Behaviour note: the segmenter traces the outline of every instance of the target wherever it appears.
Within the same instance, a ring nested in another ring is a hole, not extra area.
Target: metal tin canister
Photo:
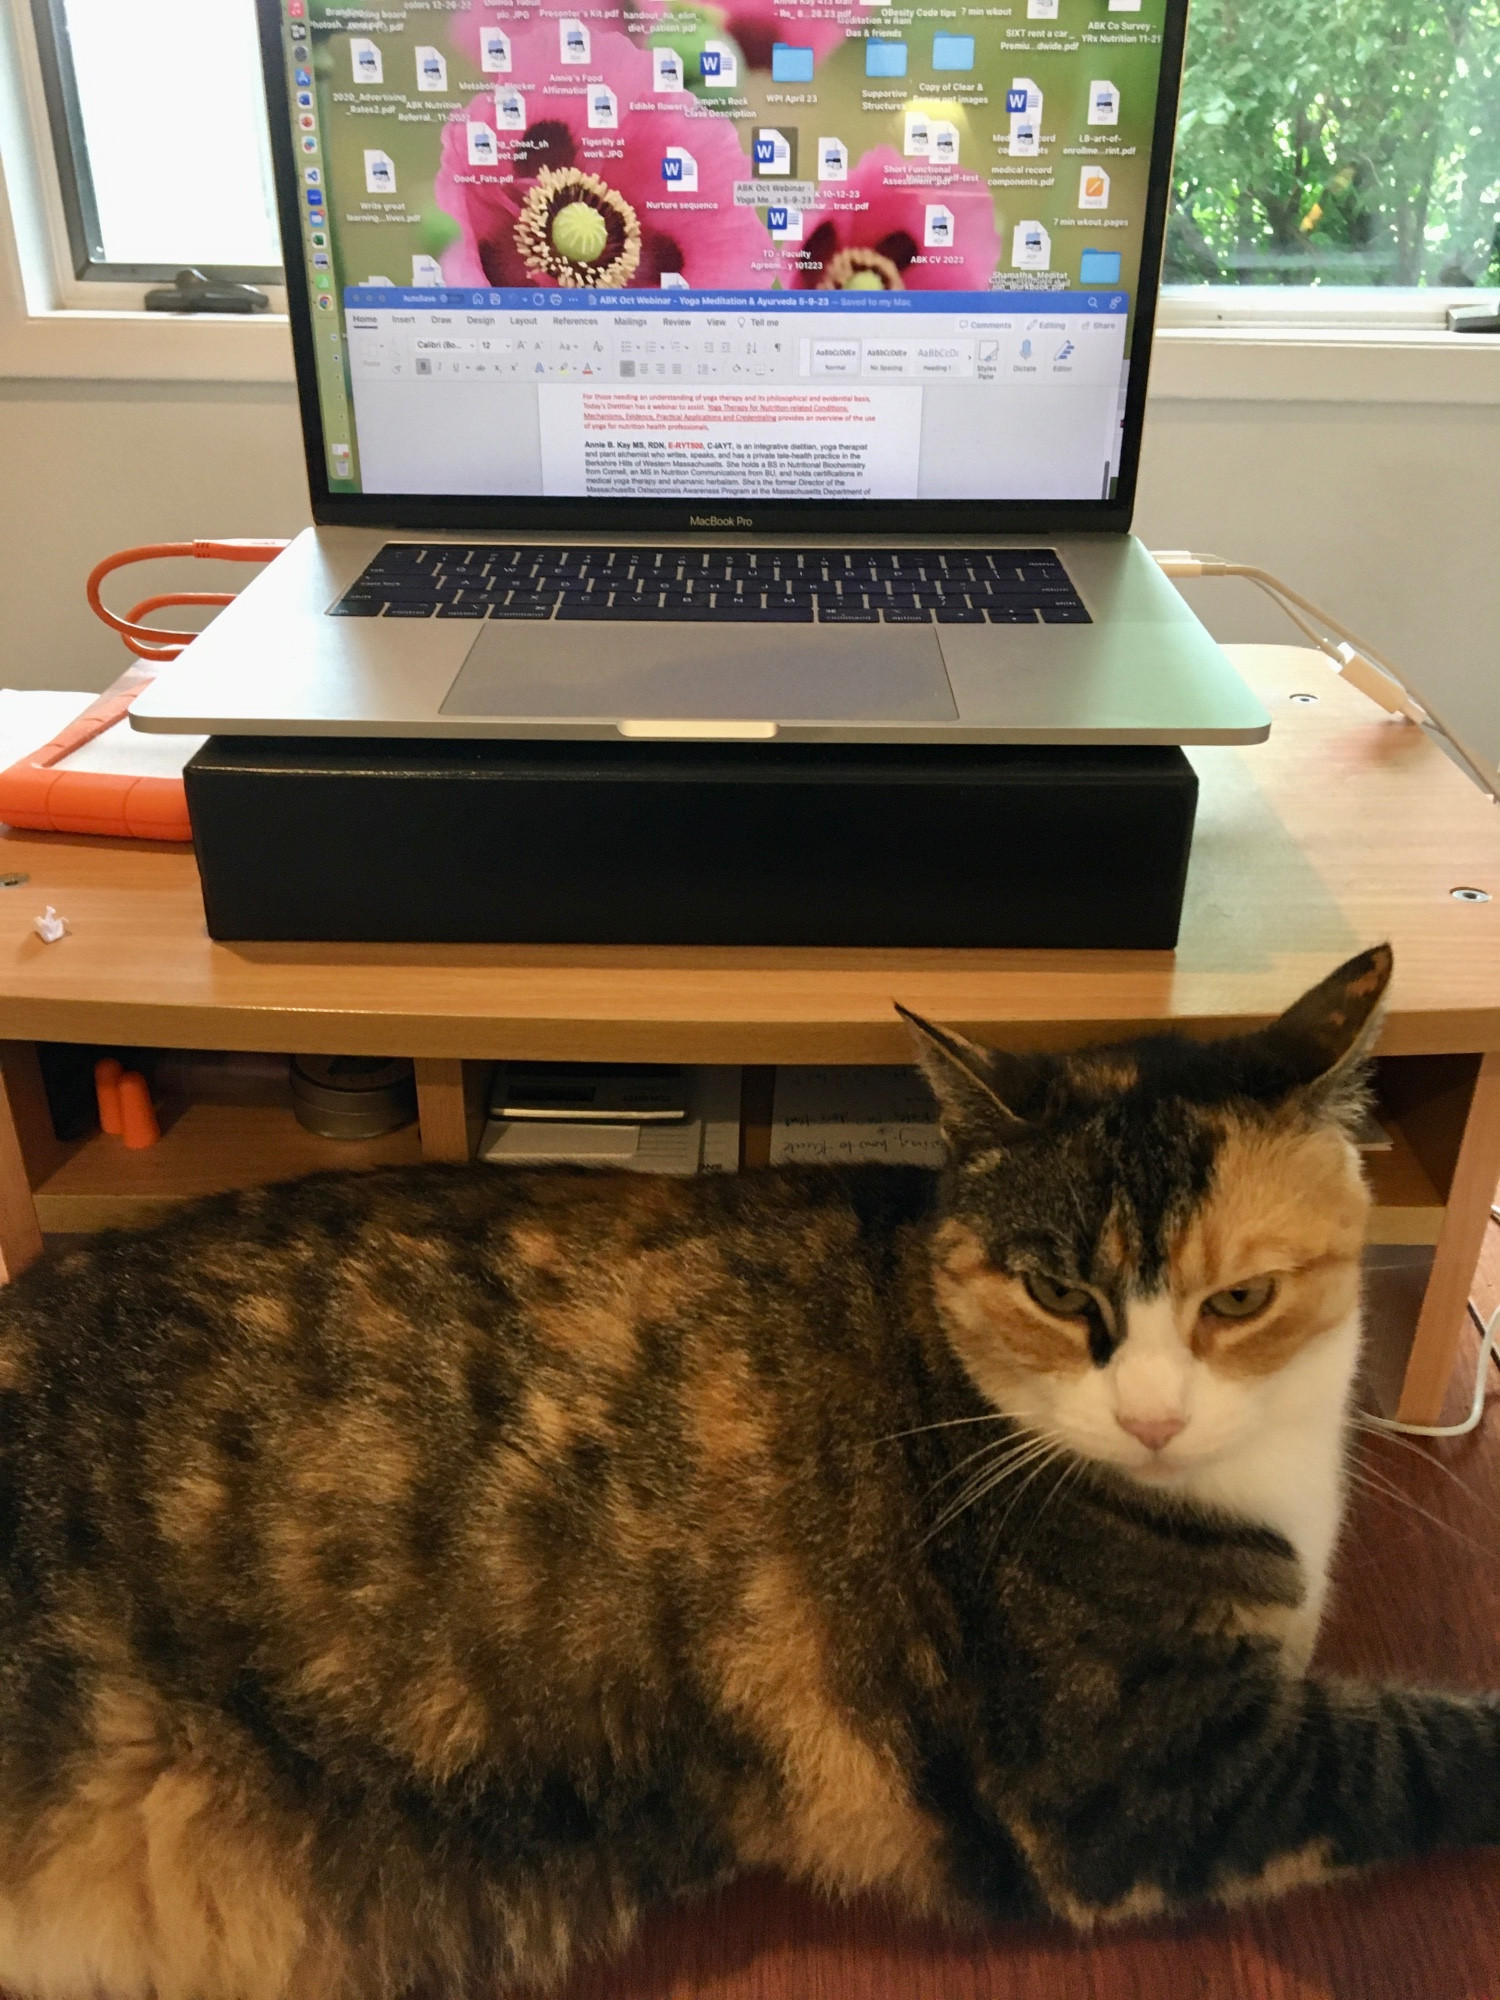
[[[292,1058],[290,1069],[291,1091],[296,1118],[305,1128],[321,1136],[337,1139],[374,1138],[411,1124],[417,1115],[414,1069],[411,1060],[348,1056],[299,1055]]]

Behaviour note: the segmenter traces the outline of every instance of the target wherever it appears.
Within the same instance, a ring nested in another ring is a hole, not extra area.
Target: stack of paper
[[[739,1154],[741,1071],[737,1066],[700,1066],[690,1072],[691,1085],[687,1118],[669,1123],[584,1123],[567,1120],[490,1119],[481,1138],[478,1158],[502,1165],[574,1164],[677,1175],[737,1170]]]
[[[770,1155],[771,1164],[848,1164],[877,1163],[938,1167],[944,1160],[935,1104],[919,1072],[913,1067],[808,1066],[779,1068],[775,1088]]]

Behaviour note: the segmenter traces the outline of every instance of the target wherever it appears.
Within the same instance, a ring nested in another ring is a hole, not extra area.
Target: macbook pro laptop
[[[1255,742],[1269,732],[1266,713],[1130,532],[1187,0],[1044,0],[921,11],[886,0],[799,0],[675,9],[665,0],[348,7],[329,0],[259,0],[303,428],[316,521],[135,704],[139,728],[231,734],[1133,743]]]

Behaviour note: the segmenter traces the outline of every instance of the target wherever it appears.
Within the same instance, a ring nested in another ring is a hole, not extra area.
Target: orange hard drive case
[[[0,774],[0,821],[26,829],[184,842],[192,838],[182,778],[60,769],[61,761],[125,717],[135,697],[156,677],[151,666],[133,665],[94,702],[47,743]]]
[[[160,666],[176,658],[197,634],[153,628],[140,622],[152,611],[175,605],[221,607],[233,601],[229,593],[174,592],[147,597],[122,618],[103,604],[99,587],[112,572],[145,560],[184,558],[260,564],[270,562],[288,545],[280,540],[202,540],[147,545],[118,552],[98,563],[86,582],[86,596],[96,615],[120,635],[139,660],[50,741],[0,774],[0,821],[25,829],[181,842],[193,839],[182,778],[61,769],[66,758],[122,720]]]

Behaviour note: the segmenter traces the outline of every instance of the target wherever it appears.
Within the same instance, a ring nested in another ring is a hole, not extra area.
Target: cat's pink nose
[[[1118,1415],[1117,1420],[1123,1429],[1153,1451],[1159,1451],[1185,1428],[1185,1419],[1177,1418],[1141,1419]]]

